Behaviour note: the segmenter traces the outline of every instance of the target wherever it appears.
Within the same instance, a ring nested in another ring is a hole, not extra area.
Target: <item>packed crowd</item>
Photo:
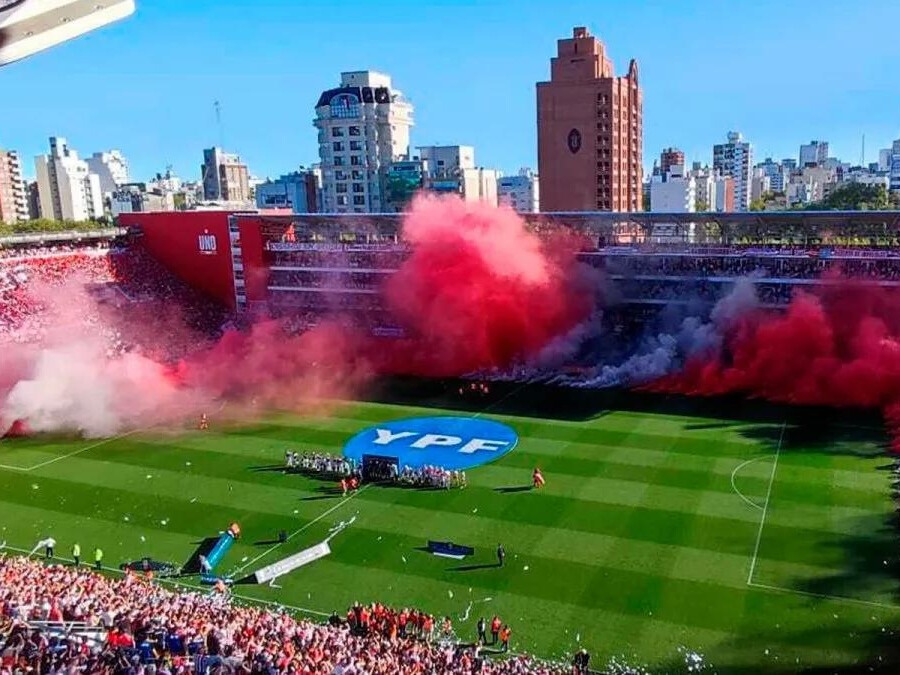
[[[76,675],[200,675],[241,672],[247,675],[450,675],[479,673],[483,675],[560,675],[573,672],[571,666],[543,664],[525,656],[512,656],[503,660],[488,660],[478,644],[459,644],[446,619],[435,634],[434,619],[421,612],[392,610],[376,604],[367,608],[355,604],[344,621],[335,614],[327,624],[317,624],[263,608],[236,605],[227,593],[178,592],[130,574],[118,580],[75,567],[50,566],[22,557],[0,557],[0,675]],[[94,645],[75,632],[51,631],[44,622],[74,622],[103,630],[106,638]]]
[[[285,472],[303,472],[334,476],[348,477],[357,472],[353,461],[349,459],[319,452],[300,453],[288,449],[285,453]]]
[[[816,278],[827,272],[839,273],[846,277],[892,281],[900,279],[900,255],[889,256],[880,251],[872,251],[870,255],[848,255],[835,251],[791,251],[774,253],[751,250],[749,251],[714,254],[689,254],[683,253],[661,254],[603,254],[596,252],[582,255],[582,260],[595,267],[603,269],[613,276],[631,277],[636,275],[663,276],[725,277],[750,276],[784,279]]]
[[[449,470],[438,466],[425,466],[418,468],[413,468],[409,466],[404,466],[395,479],[400,485],[412,487],[441,489],[462,488],[467,487],[467,478],[464,471]]]
[[[197,343],[197,335],[175,330],[186,322],[190,328],[206,335],[214,335],[222,326],[225,315],[222,309],[201,296],[176,279],[139,247],[106,243],[57,246],[23,246],[0,249],[0,341],[33,342],[41,340],[58,321],[56,304],[70,308],[74,300],[79,303],[81,324],[88,329],[99,329],[114,353],[151,340],[165,343],[168,350],[181,353]],[[146,332],[146,318],[151,315],[158,330]]]
[[[282,266],[316,268],[394,269],[399,266],[408,255],[407,248],[392,245],[379,250],[356,251],[352,250],[311,250],[279,251],[270,253],[270,261],[273,266]]]

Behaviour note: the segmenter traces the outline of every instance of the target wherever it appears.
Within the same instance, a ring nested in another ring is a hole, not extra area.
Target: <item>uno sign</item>
[[[207,255],[215,255],[217,252],[217,242],[215,234],[211,234],[207,231],[204,231],[204,233],[198,236],[198,245],[201,253]]]
[[[517,435],[510,427],[491,420],[460,417],[428,417],[398,420],[366,429],[350,439],[344,447],[344,455],[359,462],[365,454],[396,457],[401,467],[406,465],[416,468],[426,465],[435,465],[450,469],[466,469],[495,460],[513,449],[518,441]]]

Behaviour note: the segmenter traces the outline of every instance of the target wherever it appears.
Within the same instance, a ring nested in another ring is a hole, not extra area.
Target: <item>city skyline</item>
[[[607,45],[611,58],[620,65],[636,57],[645,94],[644,168],[648,171],[661,148],[673,145],[683,149],[689,161],[712,162],[712,146],[730,129],[741,131],[758,159],[796,157],[800,144],[819,137],[830,142],[831,154],[857,164],[862,134],[866,134],[867,162],[900,134],[900,123],[890,117],[900,104],[891,69],[900,54],[900,46],[878,36],[870,17],[879,16],[879,27],[900,18],[900,8],[885,2],[872,2],[870,14],[800,2],[786,8],[769,2],[729,11],[695,3],[649,9],[606,3],[575,2],[554,10],[553,21],[547,21],[545,3],[511,2],[445,2],[417,8],[414,16],[403,2],[386,2],[377,8],[355,1],[341,25],[354,39],[334,31],[335,16],[328,6],[306,7],[299,18],[283,0],[266,3],[267,14],[247,9],[246,3],[161,1],[140,4],[132,19],[3,69],[0,73],[11,103],[0,115],[0,145],[20,151],[26,174],[33,178],[30,159],[42,152],[50,135],[64,136],[86,151],[117,147],[130,159],[134,180],[145,180],[171,164],[184,179],[196,179],[196,152],[216,144],[241,154],[255,176],[276,176],[317,159],[317,138],[312,122],[316,95],[331,85],[336,71],[370,68],[389,73],[418,110],[412,144],[466,144],[478,147],[480,163],[513,175],[522,166],[536,167],[535,83],[549,78],[549,58],[572,25],[585,25]],[[820,51],[823,36],[849,56],[791,75],[789,54]],[[221,101],[222,129],[217,128],[214,104]],[[760,63],[786,62],[785,74]],[[439,35],[427,29],[436,22],[443,26]],[[34,81],[53,82],[53,87],[33,87]],[[603,21],[615,7],[616,22]],[[799,30],[786,35],[783,27],[793,25]],[[242,37],[229,51],[231,35]],[[298,65],[284,68],[285,57]],[[148,55],[147,43],[159,47]]]

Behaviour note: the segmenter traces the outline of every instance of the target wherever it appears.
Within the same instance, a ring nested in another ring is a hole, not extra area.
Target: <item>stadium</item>
[[[898,212],[634,213],[519,214],[448,198],[419,197],[406,215],[291,215],[226,211],[132,214],[97,232],[21,235],[0,240],[0,423],[6,435],[0,444],[0,620],[7,638],[2,672],[17,672],[15,658],[73,659],[86,668],[318,673],[897,672],[897,536],[894,447],[900,411]]]

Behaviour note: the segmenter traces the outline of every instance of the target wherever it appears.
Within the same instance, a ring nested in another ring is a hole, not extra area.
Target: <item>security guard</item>
[[[101,548],[98,546],[95,550],[94,555],[95,569],[99,571],[102,569],[103,552]]]
[[[74,563],[76,567],[80,565],[80,561],[81,551],[80,545],[76,542],[73,546],[72,551],[72,555]]]

